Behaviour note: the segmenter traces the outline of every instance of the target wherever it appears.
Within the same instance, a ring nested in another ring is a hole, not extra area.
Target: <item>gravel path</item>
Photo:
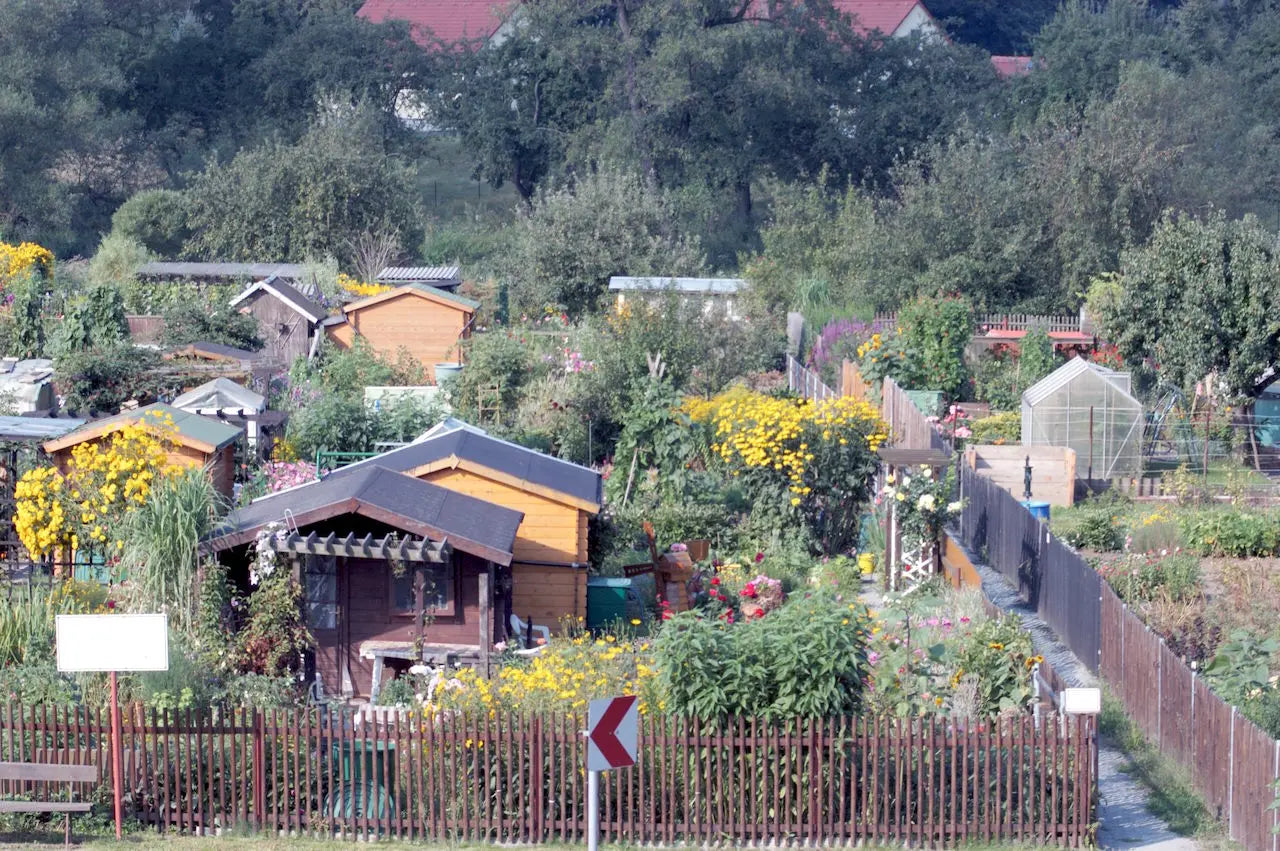
[[[1150,813],[1147,807],[1148,790],[1129,773],[1128,761],[1123,752],[1102,741],[1099,753],[1099,846],[1108,849],[1143,849],[1147,851],[1193,851],[1198,847],[1195,841],[1177,835],[1159,818]],[[976,560],[974,554],[970,554],[981,578],[984,593],[997,607],[1019,614],[1032,639],[1036,652],[1044,656],[1065,683],[1073,687],[1090,687],[1099,685],[1097,679],[1059,639],[1044,621],[1019,598],[1016,590],[1000,574]]]

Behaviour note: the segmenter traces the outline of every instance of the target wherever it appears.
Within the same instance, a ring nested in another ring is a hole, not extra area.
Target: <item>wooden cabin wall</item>
[[[558,629],[562,620],[586,615],[586,583],[588,512],[461,469],[445,469],[423,476],[431,483],[525,513],[525,517],[519,528],[513,549],[512,580],[512,608],[522,620],[532,616],[535,622]],[[536,562],[553,562],[553,565],[541,565]],[[571,567],[572,562],[580,564],[580,568]]]
[[[330,336],[337,344],[347,347],[352,346],[355,334],[363,335],[377,353],[393,358],[402,347],[425,365],[430,382],[435,383],[434,368],[435,363],[455,363],[459,361],[458,341],[470,318],[469,314],[455,307],[443,305],[409,293],[348,313],[348,324],[330,330]]]
[[[355,698],[368,698],[372,679],[373,660],[361,658],[360,645],[366,641],[414,642],[418,636],[414,616],[394,613],[391,595],[392,567],[383,559],[338,558],[338,617],[336,630],[313,630],[317,644],[315,655],[316,668],[327,694],[342,693],[341,662],[346,659]],[[454,598],[458,602],[454,616],[435,616],[426,626],[425,642],[477,646],[479,642],[479,576],[487,571],[487,562],[463,553],[456,553],[457,569]],[[491,616],[487,633],[493,642],[495,625]],[[384,677],[384,685],[390,676],[389,671]]]
[[[250,313],[258,320],[261,338],[264,342],[264,352],[272,359],[278,360],[289,366],[296,358],[309,356],[311,344],[311,325],[309,320],[269,293],[261,292],[254,294],[247,302],[240,305],[241,312]],[[288,329],[285,333],[280,330],[282,326]]]

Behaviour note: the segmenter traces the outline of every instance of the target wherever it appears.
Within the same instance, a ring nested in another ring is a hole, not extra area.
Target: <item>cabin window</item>
[[[308,628],[322,630],[335,629],[337,617],[337,574],[336,557],[331,555],[307,555],[304,588]]]
[[[426,613],[434,615],[454,615],[454,596],[455,572],[452,564],[424,564],[421,566],[424,582],[424,601]],[[393,570],[391,585],[392,597],[391,604],[393,612],[398,615],[415,615],[417,610],[415,595],[415,564],[406,564],[399,576]]]

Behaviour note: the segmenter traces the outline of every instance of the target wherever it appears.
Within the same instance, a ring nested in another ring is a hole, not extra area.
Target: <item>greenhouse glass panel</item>
[[[1142,404],[1130,394],[1130,377],[1076,357],[1025,391],[1022,397],[1022,444],[1072,448],[1076,454],[1077,477],[1106,478],[1136,476],[1141,472],[1141,446],[1144,418]]]

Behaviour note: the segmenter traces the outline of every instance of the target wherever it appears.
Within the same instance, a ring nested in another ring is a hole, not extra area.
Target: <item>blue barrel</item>
[[[1021,503],[1034,517],[1043,522],[1049,522],[1050,518],[1050,503],[1043,501],[1025,501]]]

